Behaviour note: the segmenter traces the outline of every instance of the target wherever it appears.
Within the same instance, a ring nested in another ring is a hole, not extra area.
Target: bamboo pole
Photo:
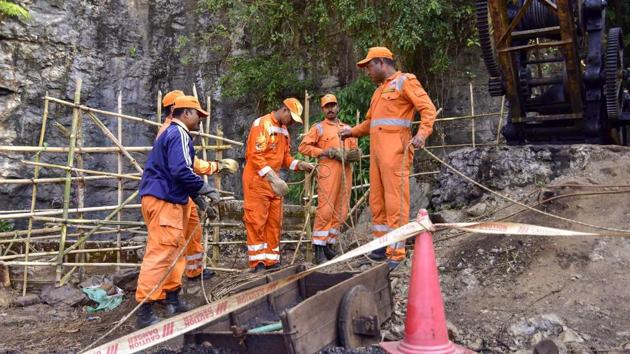
[[[28,230],[20,230],[5,232],[0,233],[0,238],[15,236],[19,236],[31,234],[32,235],[39,235],[48,234],[60,231],[62,227],[51,227],[49,228],[38,229]]]
[[[65,178],[61,177],[56,178],[43,178],[19,179],[0,179],[0,184],[35,184],[54,183],[58,183],[65,182]],[[83,181],[98,180],[117,179],[120,177],[112,176],[85,176],[81,177],[72,177],[71,181]],[[129,174],[132,176],[141,176],[138,174]]]
[[[157,120],[157,121],[161,127],[162,124],[162,91],[160,90],[158,90],[156,106]]]
[[[74,107],[84,111],[106,115],[115,117],[119,116],[124,119],[140,122],[150,125],[155,126],[161,126],[161,123],[151,121],[146,119],[123,114],[119,115],[117,113],[101,110],[78,104],[74,104],[63,100],[52,97],[46,96],[50,101],[64,105]],[[194,132],[189,132],[193,135],[204,136],[208,138],[219,139],[223,142],[239,146],[243,146],[245,145],[241,142],[225,138],[220,138],[214,135],[204,133]]]
[[[59,239],[60,234],[55,234],[53,235],[42,236],[36,237],[31,237],[31,241],[37,241],[55,239]],[[5,243],[22,243],[26,242],[26,238],[15,238],[8,240],[0,240],[0,244]],[[112,234],[117,232],[117,229],[105,229],[107,230],[98,231],[93,234],[103,235]],[[141,233],[144,235],[148,234],[146,232],[134,229],[135,227],[125,228],[120,230],[131,233]],[[81,233],[69,233],[66,237],[75,237],[81,235]],[[80,229],[80,225],[76,225],[75,228]],[[73,243],[73,241],[69,240],[65,243]]]
[[[115,225],[138,226],[145,226],[144,222],[137,221],[122,221],[110,220],[88,219],[79,219],[63,218],[59,218],[43,216],[34,216],[33,218],[36,220],[65,224],[72,224],[95,225]]]
[[[497,128],[497,135],[496,144],[498,145],[500,142],[501,131],[501,127],[504,111],[505,100],[505,96],[506,95],[502,96],[500,112],[499,116],[499,120]]]
[[[90,174],[117,177],[135,180],[141,180],[141,177],[136,174],[125,174],[121,175],[116,173],[111,173],[107,172],[76,168],[72,167],[53,164],[37,162],[38,163],[24,160],[20,161],[25,164],[30,165],[52,168],[62,169],[67,171],[67,174],[70,174],[72,172],[84,172]],[[71,181],[71,178],[69,177],[68,181]]]
[[[139,268],[142,264],[130,263],[93,263],[71,262],[64,262],[60,264],[67,267],[70,266],[76,266],[83,267],[87,266],[92,267],[114,267],[114,266]],[[2,262],[2,264],[12,266],[49,266],[59,266],[59,262],[36,262],[28,261],[30,262],[20,261],[8,261],[6,262]]]
[[[307,209],[310,208],[310,203],[307,203],[305,207],[305,212],[308,215],[304,218],[307,225],[305,225],[306,240],[307,238],[306,247],[306,253],[305,258],[307,262],[312,262],[313,255],[312,252],[312,230],[309,216],[311,211]],[[310,100],[311,96],[309,95],[307,90],[305,90],[304,95],[304,134],[307,134],[310,128]],[[310,199],[311,195],[311,185],[313,182],[310,174],[306,174],[304,184],[304,189],[306,193],[307,198]],[[308,156],[306,159],[308,160]]]
[[[26,146],[0,146],[0,152],[22,152],[26,153],[30,152],[39,153],[66,153],[69,151],[69,147],[48,147]],[[112,146],[105,147],[75,147],[75,152],[88,153],[106,153],[119,152],[120,148]],[[130,146],[125,148],[127,151],[137,153],[144,153],[152,151],[153,146]],[[207,150],[226,150],[231,148],[231,146],[223,144],[224,145],[208,145],[204,148]],[[202,146],[198,145],[193,147],[196,150],[203,150]]]
[[[123,202],[123,182],[121,178],[118,178],[117,183],[117,202],[119,206]],[[117,138],[121,145],[123,144],[122,135],[122,118],[117,117]],[[117,173],[122,175],[122,148],[117,154]],[[122,95],[121,90],[119,90],[117,100],[117,113],[122,115]],[[117,247],[121,247],[121,227],[119,224],[117,227],[118,231],[116,234],[116,243]],[[121,253],[119,249],[116,254],[116,262],[119,263],[121,262]],[[121,220],[121,212],[116,213],[116,219],[119,223]],[[158,119],[162,118],[159,115],[161,106],[162,105],[158,104]],[[161,93],[162,92],[158,91],[158,101],[161,101]],[[121,267],[117,266],[115,271],[119,272]]]
[[[48,115],[48,100],[44,99],[44,109],[42,117],[42,125],[40,131],[40,135],[38,145],[40,148],[44,146],[45,135]],[[30,239],[32,234],[33,228],[33,220],[32,216],[29,220],[28,225],[27,238],[25,248],[25,260],[28,261],[30,248]],[[37,184],[33,184],[32,191],[31,206],[30,211],[33,212],[35,208],[36,204],[36,198],[38,186]],[[28,266],[25,266],[24,269],[23,279],[22,296],[26,296],[26,289],[28,282]],[[39,175],[39,169],[37,166],[34,170],[34,179],[37,179]],[[39,154],[36,154],[35,159],[36,162],[39,162]],[[46,94],[47,97],[47,91]]]
[[[76,189],[77,193],[77,209],[81,209],[85,207],[85,181],[80,179],[76,181],[77,185]],[[78,114],[77,131],[77,141],[76,146],[80,148],[83,146],[83,113],[79,110]],[[76,152],[77,167],[81,169],[84,168],[84,162],[82,154],[78,152]],[[76,266],[62,277],[60,284],[63,285],[75,270],[77,270]],[[79,271],[79,281],[82,281],[83,275],[83,267]],[[79,256],[79,262],[85,262],[84,253]],[[78,212],[78,218],[83,220],[83,212]],[[82,177],[85,175],[81,172],[77,172],[77,177]],[[83,236],[83,232],[81,232],[79,237]],[[83,249],[83,246],[79,247]]]
[[[219,264],[220,250],[219,246],[214,246],[212,250],[212,262],[213,266],[217,266]],[[213,242],[220,242],[220,230],[221,230],[219,226],[215,226],[212,230]],[[219,189],[222,187],[222,181],[221,174],[217,173],[215,176],[215,187]],[[223,158],[222,151],[215,151],[215,159],[218,161]],[[219,128],[217,128],[217,133],[219,136],[223,136],[223,131]],[[209,240],[206,238],[206,242]]]
[[[68,210],[70,202],[71,186],[72,168],[74,161],[74,149],[76,145],[77,132],[77,128],[80,110],[76,106],[73,110],[72,122],[69,140],[69,146],[70,148],[68,153],[67,162],[66,180],[64,188],[63,207],[64,211],[62,215],[65,220],[68,216]],[[56,283],[59,283],[61,279],[63,270],[63,257],[67,231],[67,224],[62,224],[59,251],[59,255],[57,260],[56,275],[55,279]],[[80,100],[80,95],[82,80],[77,78],[74,99],[74,104],[79,106]]]
[[[471,115],[473,118],[471,119],[472,143],[472,147],[474,148],[476,147],[475,126],[475,121],[474,100],[473,85],[472,80],[469,82],[470,94],[470,99]]]
[[[122,144],[118,138],[109,130],[101,120],[92,113],[88,112],[88,115],[92,120],[102,131],[120,150],[119,154],[121,153],[128,159],[131,165],[140,173],[144,172],[142,168],[135,159],[126,149]]]
[[[0,220],[20,219],[41,216],[46,216],[63,215],[63,209],[46,209],[41,211],[32,211],[34,212],[27,211],[19,213],[4,214],[0,214]],[[75,208],[68,209],[68,213],[78,213],[93,212],[113,210],[119,206],[117,204],[112,206],[91,207]],[[124,209],[138,209],[142,206],[139,204],[132,204],[124,207]]]

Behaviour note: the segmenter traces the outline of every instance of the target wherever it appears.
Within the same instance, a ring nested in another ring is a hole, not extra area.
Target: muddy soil
[[[478,352],[489,353],[531,353],[534,345],[544,339],[551,339],[562,353],[621,353],[630,349],[630,239],[616,236],[614,232],[587,227],[526,211],[510,218],[511,221],[600,233],[607,236],[589,237],[551,237],[495,236],[461,233],[453,231],[439,232],[434,237],[442,289],[452,340]],[[630,153],[617,153],[593,160],[584,167],[570,172],[547,183],[507,189],[502,192],[529,204],[557,195],[589,192],[608,193],[562,197],[538,207],[548,212],[584,222],[611,228],[630,229]],[[21,307],[0,307],[0,352],[76,352],[90,344],[133,308],[135,302],[129,292],[126,301],[115,311],[89,315],[81,308],[53,307],[43,304]],[[399,340],[403,337],[411,253],[409,259],[390,275],[395,301],[395,314],[382,327],[384,340]],[[492,214],[492,210],[510,205],[496,197],[484,195],[461,209],[444,210],[440,213],[450,221],[499,219],[521,209],[514,205]],[[251,279],[251,274],[220,273],[205,285],[210,293],[217,293],[233,284]],[[184,352],[214,353],[213,348],[182,348],[181,340],[175,340],[150,350],[161,353]],[[187,282],[184,297],[196,306],[204,303],[198,283]],[[245,268],[245,262],[236,248],[226,267]],[[130,333],[134,326],[133,316],[113,334],[110,339]],[[606,188],[591,188],[570,186],[554,188],[550,185],[611,185]],[[350,236],[346,247],[354,241],[354,236],[361,242],[367,239],[366,234]],[[336,270],[348,270],[348,264],[337,265]],[[282,255],[285,260],[291,260],[291,250]],[[365,352],[380,352],[372,347]],[[343,352],[330,348],[329,353]]]

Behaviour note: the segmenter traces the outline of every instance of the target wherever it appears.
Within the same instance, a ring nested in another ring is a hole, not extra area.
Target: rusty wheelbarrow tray
[[[362,272],[320,273],[315,272],[241,309],[232,312],[195,331],[185,334],[184,345],[195,344],[200,345],[209,343],[216,348],[220,348],[239,353],[273,353],[302,354],[315,353],[329,345],[341,345],[347,347],[361,346],[380,342],[380,324],[391,316],[393,305],[387,265],[383,264]],[[238,292],[280,279],[304,270],[304,266],[293,266],[245,284],[234,291]],[[276,332],[266,333],[247,333],[248,330],[281,320],[282,329]]]

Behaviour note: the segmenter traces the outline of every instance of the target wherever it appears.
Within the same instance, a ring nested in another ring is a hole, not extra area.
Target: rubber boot
[[[265,266],[265,269],[270,270],[280,269],[282,266],[280,262],[277,262],[273,264],[268,266]]]
[[[153,312],[153,303],[145,303],[141,305],[136,314],[136,328],[139,329],[155,324],[162,320]]]
[[[334,248],[334,245],[332,244],[327,244],[324,248],[324,252],[327,259],[330,260],[337,256],[337,254]]]
[[[328,259],[326,256],[325,252],[326,246],[316,245],[314,245],[315,249],[315,256],[314,263],[316,264],[320,264],[325,263]]]
[[[366,256],[369,258],[373,261],[382,261],[386,259],[387,258],[386,253],[386,247],[384,247],[372,251]]]
[[[399,261],[391,260],[393,259],[388,259],[387,262],[388,267],[390,272],[396,269],[400,263]]]
[[[166,313],[170,315],[186,312],[192,309],[192,307],[179,297],[179,293],[181,289],[177,289],[177,290],[166,292],[166,298],[163,302],[165,306]]]
[[[263,262],[259,262],[252,270],[253,273],[256,273],[264,271],[266,269],[264,264]]]

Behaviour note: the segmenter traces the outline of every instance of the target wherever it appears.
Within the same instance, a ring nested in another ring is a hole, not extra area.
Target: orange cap
[[[365,58],[357,63],[357,67],[361,68],[368,64],[372,59],[377,58],[386,58],[394,60],[393,59],[393,55],[391,51],[387,48],[385,47],[371,47],[373,48],[369,48],[366,58]]]
[[[184,96],[184,92],[180,90],[175,90],[169,92],[163,97],[162,104],[163,107],[167,107],[173,105],[176,98],[180,96]]]
[[[327,104],[332,103],[337,103],[337,101],[336,97],[332,94],[327,94],[323,96],[320,101],[320,106],[323,107]]]
[[[291,114],[293,120],[299,123],[303,123],[301,116],[303,109],[302,104],[295,98],[291,98],[284,99],[283,104],[290,110]]]
[[[198,99],[193,96],[187,96],[183,95],[176,98],[173,105],[173,110],[180,108],[191,108],[197,110],[201,116],[209,116],[208,112],[204,111],[201,107]]]

